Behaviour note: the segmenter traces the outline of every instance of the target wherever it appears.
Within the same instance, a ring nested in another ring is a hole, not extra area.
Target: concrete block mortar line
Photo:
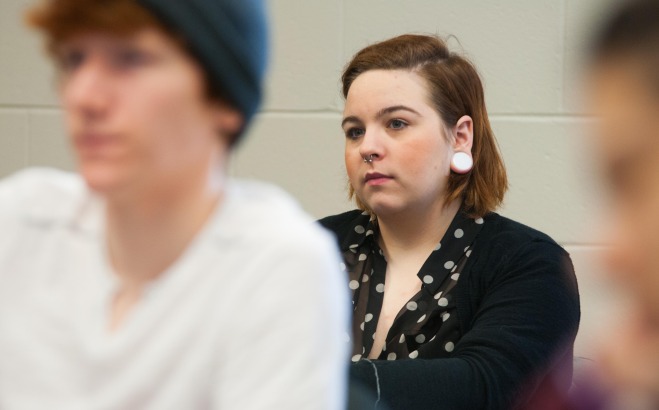
[[[22,112],[35,110],[45,112],[60,112],[61,108],[56,105],[45,105],[47,104],[42,105],[24,104],[4,104],[0,103],[0,110],[10,111],[22,111]]]
[[[31,135],[32,131],[31,114],[29,109],[25,110],[20,110],[25,113],[24,118],[25,123],[24,124],[25,129],[24,133],[24,137],[22,143],[22,163],[23,167],[28,167],[30,160],[30,143]]]
[[[566,81],[566,47],[567,25],[567,0],[561,0],[561,9],[559,25],[559,45],[561,62],[560,66],[561,68],[560,95],[561,97],[559,107],[560,105],[560,111],[567,112],[568,110],[565,103],[566,99],[565,91],[567,86]]]
[[[339,64],[346,64],[342,60],[344,59],[345,51],[345,24],[344,18],[345,14],[345,0],[341,0],[339,3],[339,20],[338,24],[339,26],[339,44],[338,51],[339,53],[338,58]]]
[[[33,134],[33,113],[32,109],[26,109],[26,137],[23,142],[24,144],[24,166],[28,167],[32,160],[32,152],[31,148],[32,144],[31,143],[34,137]]]
[[[326,118],[339,119],[341,116],[341,112],[332,110],[266,110],[268,111],[263,111],[258,115],[267,118]]]
[[[495,113],[489,113],[490,120],[507,120],[523,122],[562,122],[587,121],[591,121],[595,119],[593,116],[575,113]],[[272,117],[277,116],[298,116],[302,117],[311,116],[341,116],[342,110],[326,109],[317,109],[311,110],[297,109],[286,109],[282,110],[274,109],[267,109],[259,113],[259,115]]]
[[[593,121],[596,117],[588,115],[572,113],[504,113],[490,113],[489,116],[490,120],[494,121],[507,120],[523,122],[565,122],[584,121]]]

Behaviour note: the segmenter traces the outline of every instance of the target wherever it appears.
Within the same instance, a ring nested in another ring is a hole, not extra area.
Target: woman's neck
[[[422,257],[424,261],[441,240],[461,206],[461,200],[455,200],[446,206],[442,201],[422,211],[415,210],[382,217],[378,215],[378,221],[380,232],[380,245],[389,261]]]
[[[114,201],[108,197],[106,215],[108,252],[112,266],[125,287],[138,289],[148,282],[156,278],[177,260],[204,225],[223,197],[225,182],[224,170],[219,169],[207,169],[204,175],[200,175],[196,178],[179,178],[164,189],[142,190],[138,195]]]

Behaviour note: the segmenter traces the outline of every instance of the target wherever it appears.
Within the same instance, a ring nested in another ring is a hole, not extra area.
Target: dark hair
[[[448,183],[446,197],[447,203],[462,197],[464,210],[472,216],[482,216],[494,210],[501,204],[508,186],[506,171],[487,114],[481,80],[475,68],[465,57],[449,51],[445,42],[436,36],[408,34],[392,38],[369,46],[359,51],[347,65],[342,76],[343,94],[346,98],[353,82],[359,75],[370,70],[407,70],[415,72],[425,79],[428,87],[430,101],[446,125],[452,128],[463,115],[469,115],[473,121],[473,141],[472,154],[475,163],[472,171],[466,174],[451,173]],[[355,197],[358,206],[362,209],[367,210],[365,205]],[[354,198],[354,188],[350,186],[350,197]]]
[[[659,94],[659,0],[634,0],[626,2],[613,12],[601,27],[592,40],[589,52],[591,63],[595,64],[614,59],[621,59],[634,58],[642,61],[648,78],[654,88]]]

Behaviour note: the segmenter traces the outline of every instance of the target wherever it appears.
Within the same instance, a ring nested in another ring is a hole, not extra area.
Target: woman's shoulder
[[[566,307],[578,324],[578,285],[569,253],[548,235],[521,223],[496,214],[489,214],[484,219],[483,229],[475,239],[472,263],[470,267],[470,280],[461,284],[467,300],[473,301],[472,312],[476,311],[486,295],[493,300],[516,298],[522,293],[533,295],[540,301],[547,297],[548,293],[554,294],[559,293]]]
[[[48,219],[57,218],[66,214],[83,198],[87,196],[87,189],[81,177],[74,173],[48,168],[27,168],[0,180],[0,214],[14,213],[29,216],[36,219]]]
[[[557,246],[559,245],[548,235],[538,230],[519,222],[492,212],[483,218],[484,222],[482,231],[476,239],[480,242],[495,242],[508,248],[514,248],[534,242],[540,242]]]
[[[25,189],[36,188],[47,189],[46,194],[55,191],[63,192],[61,191],[79,190],[83,184],[82,178],[76,173],[55,168],[41,167],[29,167],[17,171],[1,179],[0,180],[0,187],[4,187],[11,186],[15,188],[19,187]]]
[[[224,237],[230,237],[236,240],[242,238],[248,243],[252,244],[259,243],[268,244],[268,247],[277,246],[286,247],[295,244],[296,248],[325,245],[330,242],[328,233],[321,229],[314,223],[314,219],[306,212],[293,197],[280,187],[269,183],[251,180],[231,179],[228,183],[225,202],[220,209],[213,228],[217,235]]]
[[[479,270],[486,271],[493,275],[497,272],[512,272],[523,266],[530,267],[537,266],[559,270],[565,272],[572,272],[573,270],[569,255],[559,244],[548,235],[538,230],[521,223],[502,216],[492,212],[484,218],[483,228],[474,242],[474,249],[480,249],[475,251],[478,255],[476,264]]]

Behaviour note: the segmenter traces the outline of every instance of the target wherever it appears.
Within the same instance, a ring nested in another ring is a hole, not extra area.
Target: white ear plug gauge
[[[470,154],[463,152],[456,152],[453,156],[451,162],[451,170],[456,173],[461,174],[465,174],[469,172],[473,167],[473,160]]]

